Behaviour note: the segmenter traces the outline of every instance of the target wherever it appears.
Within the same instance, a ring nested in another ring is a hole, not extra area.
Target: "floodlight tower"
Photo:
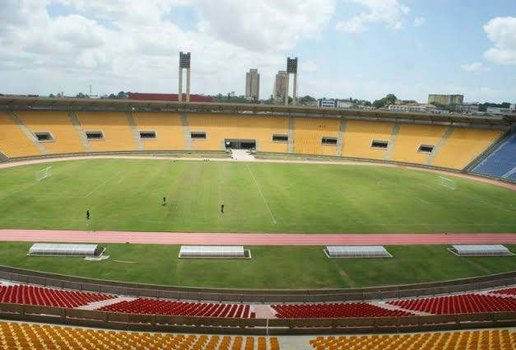
[[[287,60],[287,77],[286,86],[285,101],[285,105],[288,105],[289,89],[289,84],[290,76],[292,73],[293,77],[293,100],[292,104],[295,105],[297,101],[297,77],[298,59],[297,57],[293,58],[288,57]]]
[[[186,69],[186,103],[190,102],[190,72],[191,54],[190,52],[184,53],[180,51],[179,58],[179,82],[178,97],[178,101],[181,102],[182,100],[182,87],[183,69]]]

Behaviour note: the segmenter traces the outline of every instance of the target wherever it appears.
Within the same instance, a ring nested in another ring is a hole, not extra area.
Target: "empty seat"
[[[409,316],[413,315],[410,312],[388,309],[366,303],[329,303],[325,304],[309,304],[287,305],[273,305],[272,307],[276,312],[276,316],[279,318],[334,318],[357,317],[386,317]]]
[[[406,300],[390,301],[389,304],[395,305],[407,310],[420,311],[435,314],[452,314],[475,313],[491,312],[516,311],[516,298],[508,298],[492,295],[470,294],[463,294],[461,295],[444,296],[428,298],[421,298]]]
[[[101,307],[100,310],[136,314],[155,314],[166,315],[187,316],[210,317],[233,318],[252,318],[249,305],[241,304],[222,304],[208,303],[186,302],[167,300],[139,298],[134,300],[121,302]]]

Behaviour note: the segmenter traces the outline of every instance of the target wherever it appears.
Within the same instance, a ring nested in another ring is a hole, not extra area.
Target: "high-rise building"
[[[446,106],[453,105],[461,105],[463,104],[464,96],[462,95],[454,95],[434,94],[429,94],[428,97],[428,103],[431,104],[433,103]]]
[[[259,99],[260,80],[260,76],[257,69],[250,69],[246,74],[246,84],[245,97],[248,99],[258,101]]]
[[[276,75],[275,81],[273,89],[273,98],[276,103],[279,103],[284,101],[286,96],[288,80],[288,75],[286,71],[282,70],[280,70]]]

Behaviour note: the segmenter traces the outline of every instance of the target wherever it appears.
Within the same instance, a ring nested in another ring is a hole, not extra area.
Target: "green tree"
[[[305,95],[307,96],[304,96],[300,98],[299,99],[299,103],[304,104],[305,104],[316,101],[317,100],[313,97],[309,95]]]
[[[379,100],[375,100],[372,105],[376,108],[382,108],[387,106],[391,104],[393,104],[397,101],[397,97],[393,94],[388,94],[383,98]]]

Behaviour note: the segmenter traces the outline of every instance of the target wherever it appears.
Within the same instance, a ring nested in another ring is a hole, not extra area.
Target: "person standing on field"
[[[224,214],[224,204],[221,204],[220,211],[221,209],[221,214]]]

